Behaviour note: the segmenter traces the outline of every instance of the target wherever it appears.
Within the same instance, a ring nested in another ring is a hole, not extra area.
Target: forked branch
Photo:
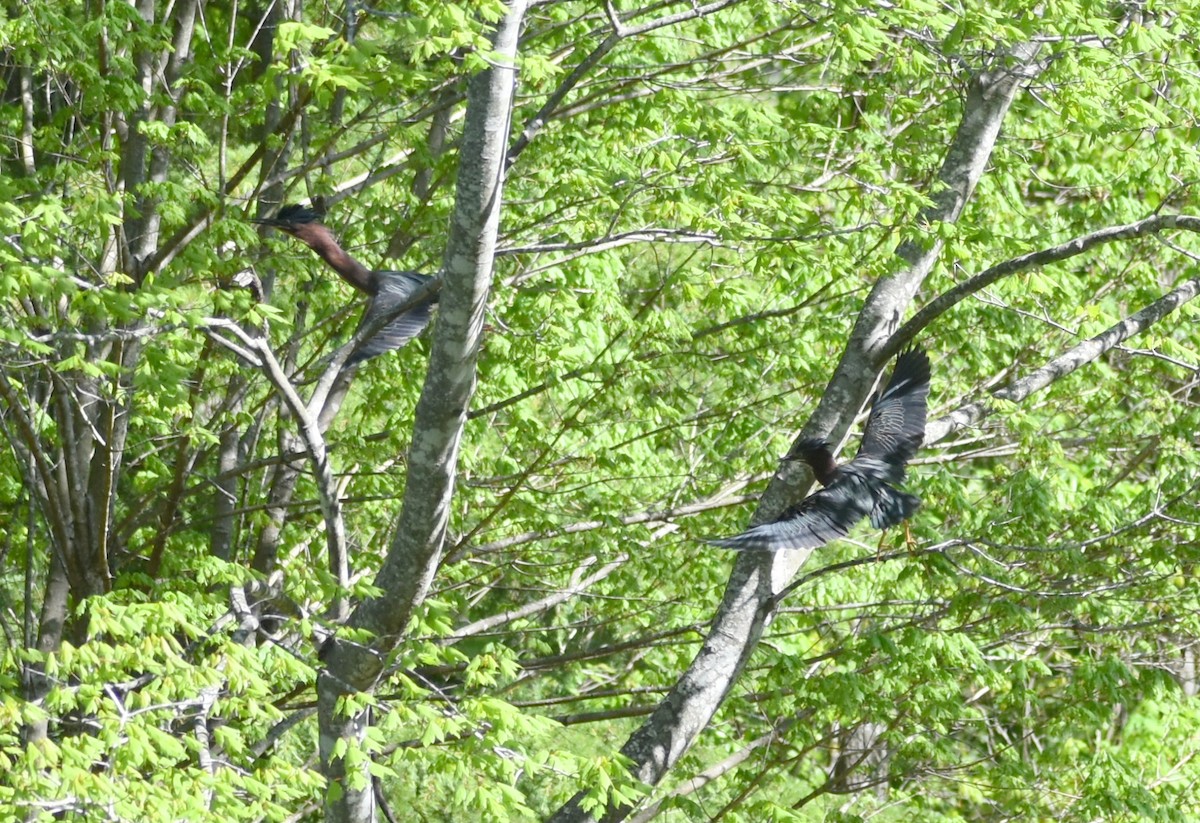
[[[232,321],[215,318],[209,321],[205,331],[214,341],[230,349],[261,370],[276,389],[295,418],[300,435],[312,463],[324,522],[330,570],[341,592],[345,592],[349,584],[349,565],[344,523],[340,500],[327,449],[319,424],[291,384],[265,338],[251,334]],[[340,622],[348,613],[345,597],[339,593],[332,616]],[[221,332],[231,335],[238,341],[233,342]]]

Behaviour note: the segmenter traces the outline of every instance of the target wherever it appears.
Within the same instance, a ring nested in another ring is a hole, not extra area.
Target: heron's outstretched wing
[[[846,535],[854,525],[870,512],[873,502],[869,493],[864,496],[850,484],[839,483],[815,493],[788,510],[776,521],[756,526],[736,536],[706,541],[710,544],[736,550],[749,551],[776,551],[788,549],[817,548]]]
[[[926,409],[930,380],[930,363],[927,355],[921,348],[912,348],[902,353],[898,358],[891,378],[874,403],[866,425],[858,456],[876,458],[898,466],[902,470],[904,464],[913,457],[923,442],[926,424]]]
[[[826,487],[804,499],[773,522],[762,524],[732,537],[705,541],[716,546],[745,551],[769,551],[816,548],[847,535],[854,525],[869,515],[876,528],[885,528],[913,515],[920,503],[916,497],[893,489],[888,484],[902,480],[905,463],[914,456],[924,439],[930,376],[929,358],[923,350],[914,347],[900,355],[887,385],[874,402],[857,456],[850,463],[837,467],[826,443],[809,439],[797,443],[786,458],[805,460]]]
[[[395,318],[360,346],[347,360],[347,366],[355,364],[380,354],[400,348],[420,333],[430,321],[432,307],[437,298],[435,296],[429,300],[423,301]],[[367,324],[401,306],[423,285],[434,278],[430,276],[414,272],[379,272],[377,278],[378,290],[371,300],[359,326]]]

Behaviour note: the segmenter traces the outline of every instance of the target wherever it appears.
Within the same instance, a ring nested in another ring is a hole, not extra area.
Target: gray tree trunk
[[[336,710],[339,698],[372,688],[388,654],[399,642],[416,607],[424,600],[441,553],[449,515],[461,435],[476,382],[476,366],[492,275],[515,75],[517,41],[526,2],[512,0],[493,37],[492,67],[473,78],[469,87],[456,192],[456,204],[445,256],[444,280],[427,376],[415,413],[413,439],[408,462],[408,478],[398,529],[375,584],[384,594],[362,603],[350,617],[349,626],[375,638],[369,645],[332,639],[323,654],[327,666],[317,679],[321,760],[330,785],[325,808],[326,820],[338,823],[366,823],[376,816],[371,780],[364,763],[350,771],[345,757],[334,754],[337,746],[357,749],[370,719],[365,711],[348,714]]]
[[[808,560],[811,550],[738,554],[723,600],[699,653],[662,702],[620,751],[632,760],[634,774],[641,782],[655,786],[694,743],[734,685],[774,612],[775,597]],[[941,241],[927,243],[906,242],[896,251],[908,266],[877,282],[863,306],[845,351],[815,412],[804,427],[800,437],[821,437],[840,443],[866,400],[882,366],[881,356],[922,282],[940,256]],[[934,205],[924,217],[927,222],[956,220],[984,170],[1006,114],[1023,79],[1036,72],[1036,47],[1019,47],[973,78],[965,104],[963,119],[939,176],[942,188],[933,194]],[[808,494],[813,479],[807,468],[784,463],[764,494],[752,522],[766,522]],[[581,791],[551,818],[558,823],[595,820],[579,805],[585,794]],[[603,816],[604,821],[623,820],[633,809],[612,804]]]

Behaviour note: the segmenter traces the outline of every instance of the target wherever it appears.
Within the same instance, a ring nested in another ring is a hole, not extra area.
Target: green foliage
[[[640,786],[617,751],[692,660],[724,589],[731,558],[695,540],[743,528],[756,493],[818,400],[870,287],[899,267],[899,242],[943,240],[945,252],[917,299],[920,305],[995,263],[1155,213],[1194,212],[1200,164],[1194,3],[1124,14],[1110,3],[998,4],[794,4],[747,0],[712,15],[622,38],[563,99],[507,172],[496,278],[441,568],[374,693],[348,696],[343,711],[371,710],[363,742],[335,750],[357,782],[370,774],[387,804],[427,820],[542,820],[581,789],[586,810],[648,797],[664,819],[797,820],[1190,820],[1200,815],[1194,747],[1199,548],[1195,309],[1185,308],[1087,366],[918,456],[907,485],[923,498],[911,558],[871,563],[868,529],[815,554],[714,722],[661,788]],[[0,805],[31,819],[281,820],[314,815],[333,792],[319,772],[314,690],[325,633],[371,641],[336,623],[334,600],[372,598],[399,512],[429,336],[362,366],[326,438],[341,490],[355,578],[344,593],[329,569],[318,492],[290,416],[262,374],[208,335],[215,317],[266,337],[303,395],[354,327],[354,296],[304,247],[252,231],[249,202],[331,195],[328,222],[348,249],[372,266],[436,270],[451,217],[466,77],[486,65],[499,4],[412,3],[362,14],[351,42],[339,7],[315,7],[265,33],[256,14],[204,2],[190,58],[166,81],[178,20],[142,20],[134,6],[53,0],[0,19],[6,93],[0,100],[0,397],[0,612]],[[1006,278],[942,315],[921,338],[934,357],[934,419],[1102,331],[1196,274],[1191,233],[1115,243]],[[970,73],[1036,36],[1045,66],[1018,96],[983,180],[953,226],[922,223],[970,88]],[[523,37],[513,139],[612,30],[603,4],[554,1],[531,10]],[[875,787],[845,795],[831,776],[851,730],[875,723],[888,754]],[[150,271],[135,256],[134,228],[152,216],[163,256]],[[617,3],[625,28],[692,6],[645,10]],[[74,546],[95,578],[55,564]],[[264,283],[266,302],[242,286],[250,274]],[[43,479],[71,475],[58,499]]]

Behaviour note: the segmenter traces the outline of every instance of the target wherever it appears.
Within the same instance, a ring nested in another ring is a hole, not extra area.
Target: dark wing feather
[[[436,296],[419,304],[399,315],[368,340],[347,359],[347,367],[384,353],[400,348],[420,333],[430,321],[432,306],[436,300]],[[367,324],[401,306],[422,286],[434,278],[415,272],[378,272],[378,290],[371,300],[360,326]]]
[[[858,456],[873,457],[897,465],[902,469],[904,463],[912,458],[923,442],[926,424],[926,408],[930,379],[930,363],[927,355],[921,348],[913,348],[901,354],[897,360],[891,379],[874,403],[866,425]]]
[[[705,541],[711,544],[735,550],[752,551],[775,551],[793,549],[817,548],[847,535],[852,527],[869,513],[872,501],[870,495],[864,495],[857,491],[854,483],[842,482],[814,493],[787,511],[776,521],[756,526],[734,537]]]
[[[819,441],[800,441],[786,459],[804,459],[827,486],[806,498],[772,523],[761,524],[733,537],[705,541],[713,545],[744,551],[770,551],[816,548],[847,535],[853,526],[869,515],[874,526],[883,529],[913,515],[920,503],[918,498],[888,487],[887,483],[902,480],[905,464],[917,452],[924,438],[930,377],[929,358],[922,349],[914,348],[900,354],[890,380],[873,405],[858,454],[850,463],[836,468],[827,445]]]

